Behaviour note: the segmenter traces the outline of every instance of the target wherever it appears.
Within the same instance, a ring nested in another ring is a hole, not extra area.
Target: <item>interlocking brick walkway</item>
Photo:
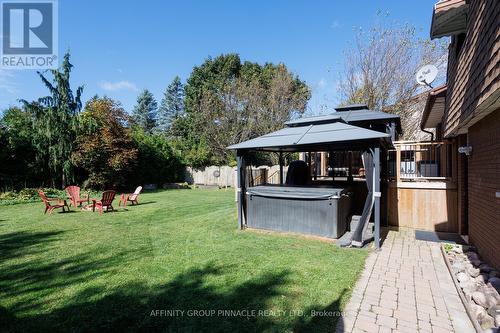
[[[475,331],[454,286],[441,253],[439,244],[430,242],[415,240],[414,231],[406,230],[404,231],[389,231],[380,251],[372,252],[366,262],[365,268],[360,279],[354,288],[352,296],[337,326],[337,332],[368,332],[372,333],[381,332],[431,332],[435,333],[446,332],[466,333]]]

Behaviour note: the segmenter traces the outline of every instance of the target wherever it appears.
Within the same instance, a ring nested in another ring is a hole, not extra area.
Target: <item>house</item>
[[[453,155],[456,173],[457,213],[457,232],[468,236],[469,242],[476,246],[480,254],[494,265],[500,268],[500,0],[443,0],[434,5],[430,34],[431,38],[450,37],[446,85],[434,89],[429,93],[421,122],[421,129],[435,129],[437,142],[445,140],[451,143],[458,153]]]

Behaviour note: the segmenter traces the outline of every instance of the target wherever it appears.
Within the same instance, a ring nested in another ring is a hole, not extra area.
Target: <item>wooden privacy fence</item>
[[[458,232],[458,219],[459,209],[456,177],[457,171],[457,145],[450,141],[436,141],[430,142],[408,141],[394,141],[395,149],[389,151],[388,162],[389,181],[387,191],[387,214],[389,225],[424,230],[448,232]]]
[[[223,187],[230,186],[234,186],[236,179],[235,168],[228,166],[210,166],[203,169],[196,169],[189,167],[186,168],[186,174],[185,181],[191,184],[201,185],[218,186]]]
[[[210,166],[203,169],[196,169],[189,167],[186,168],[185,177],[185,181],[191,184],[200,185],[226,187],[236,187],[236,167],[224,166]],[[255,167],[251,167],[251,173],[248,169],[246,184],[249,186],[253,186],[267,184],[279,184],[279,165],[274,165],[270,167],[266,166]],[[284,179],[286,179],[287,166],[284,166]]]

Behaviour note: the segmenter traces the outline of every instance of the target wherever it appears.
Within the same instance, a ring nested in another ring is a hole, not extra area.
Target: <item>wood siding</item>
[[[500,83],[500,0],[478,0],[470,2],[466,37],[461,50],[457,51],[458,38],[454,35],[449,49],[447,82],[448,86],[444,124],[445,137],[449,137],[457,134],[463,125],[467,125],[473,115],[482,117],[473,113],[479,113],[479,106],[487,100],[489,105],[492,99],[498,98]]]
[[[496,192],[500,191],[500,108],[470,128],[468,134],[469,142],[473,150],[471,156],[468,157],[468,199],[469,233],[470,241],[478,247],[479,252],[484,258],[495,266],[500,268],[500,198],[496,198]]]

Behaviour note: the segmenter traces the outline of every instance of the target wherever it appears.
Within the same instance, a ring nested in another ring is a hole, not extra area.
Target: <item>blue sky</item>
[[[236,1],[232,0],[196,1],[168,1],[152,0],[136,1],[100,0],[59,0],[59,53],[61,57],[69,48],[74,69],[71,83],[75,86],[84,84],[84,101],[96,94],[105,95],[121,101],[126,111],[132,109],[139,91],[147,87],[160,100],[165,88],[175,75],[179,75],[183,81],[188,77],[194,65],[199,65],[209,56],[216,56],[223,53],[236,52],[242,59],[262,63],[266,62],[283,63],[310,86],[313,94],[308,107],[308,113],[318,113],[325,109],[330,109],[339,102],[336,87],[339,72],[343,65],[343,51],[353,39],[355,27],[367,27],[377,20],[377,11],[388,12],[390,20],[416,25],[422,37],[428,37],[433,5],[437,0],[403,1],[399,0],[383,1],[289,1]],[[34,70],[22,70],[10,71],[0,70],[0,109],[17,104],[16,100],[22,98],[30,100],[47,94]]]

